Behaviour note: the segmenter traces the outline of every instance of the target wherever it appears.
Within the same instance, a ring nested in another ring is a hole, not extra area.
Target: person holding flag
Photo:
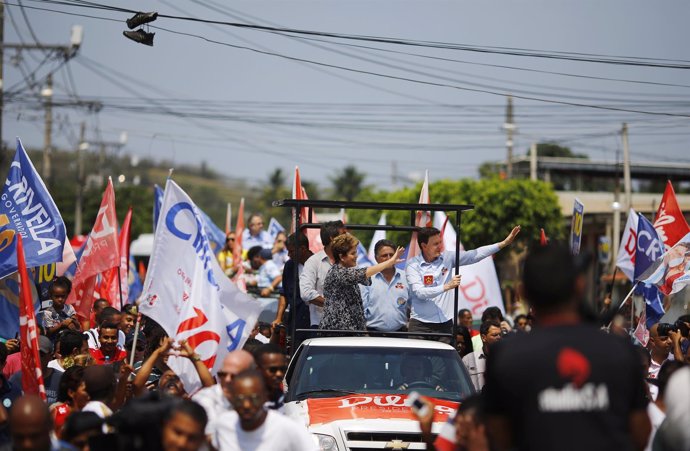
[[[452,290],[460,286],[461,275],[453,273],[456,256],[454,251],[442,251],[443,243],[440,230],[433,227],[423,227],[417,233],[417,242],[422,253],[410,259],[406,271],[407,284],[410,288],[411,317],[408,328],[410,332],[421,332],[451,335],[452,331],[452,321],[455,314]],[[474,264],[506,247],[511,245],[520,231],[520,225],[514,227],[506,238],[501,242],[485,246],[469,251],[461,251],[459,262],[460,266]],[[450,342],[450,337],[443,337],[440,341]]]

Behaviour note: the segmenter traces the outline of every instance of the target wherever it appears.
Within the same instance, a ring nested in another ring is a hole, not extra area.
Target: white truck
[[[431,400],[436,406],[435,422],[431,431],[438,434],[438,429],[464,398],[474,393],[473,385],[455,349],[449,345],[433,341],[413,339],[378,337],[331,337],[305,340],[291,360],[285,379],[286,384],[285,413],[308,427],[318,441],[320,449],[324,451],[425,450],[418,423],[411,411],[407,397],[410,392],[415,391]]]

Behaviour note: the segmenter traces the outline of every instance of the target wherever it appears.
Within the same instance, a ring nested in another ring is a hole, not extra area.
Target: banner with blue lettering
[[[34,267],[50,263],[62,261],[66,234],[65,227],[58,209],[44,184],[27,155],[18,138],[16,151],[2,192],[0,206],[0,279],[17,271],[17,263],[15,234],[21,234],[24,246],[27,267]]]
[[[158,322],[172,338],[178,341],[185,340],[197,351],[206,366],[215,374],[218,370],[226,353],[242,347],[257,320],[262,307],[260,303],[239,290],[224,274],[212,250],[201,212],[185,192],[173,180],[168,180],[165,191],[143,291],[140,300],[140,311]],[[190,394],[201,386],[193,365],[188,359],[171,356],[167,364],[180,376]]]
[[[639,280],[644,272],[648,270],[656,260],[664,254],[664,245],[652,223],[642,214],[638,212],[637,242],[635,256],[635,267],[634,274],[635,280]],[[655,285],[644,281],[640,281],[636,290],[637,293],[642,295],[645,300],[646,322],[647,329],[658,322],[665,313],[663,306],[663,297]]]
[[[212,250],[216,253],[221,251],[220,250],[224,247],[225,243],[226,234],[219,228],[215,224],[209,216],[199,209],[199,211],[202,217],[204,226],[210,242]],[[153,212],[154,234],[155,232],[163,200],[163,190],[158,185],[154,185],[154,203]]]

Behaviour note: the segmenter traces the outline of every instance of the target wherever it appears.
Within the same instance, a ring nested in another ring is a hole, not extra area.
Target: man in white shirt
[[[206,433],[210,433],[210,421],[217,418],[222,414],[232,409],[229,399],[231,393],[230,388],[230,383],[235,376],[243,371],[256,367],[254,359],[250,353],[244,350],[236,350],[228,353],[224,359],[221,369],[217,373],[218,383],[210,387],[202,388],[191,399],[202,406],[206,412],[209,419],[206,428]]]
[[[489,354],[491,345],[501,340],[502,336],[501,328],[499,323],[491,320],[483,322],[480,328],[480,336],[483,344],[481,348],[475,348],[474,352],[467,354],[462,360],[469,373],[475,389],[479,392],[483,389],[485,382],[484,374],[486,369],[486,360]]]
[[[456,255],[454,251],[442,251],[443,242],[440,231],[432,227],[424,227],[417,232],[417,240],[422,253],[410,259],[406,269],[407,282],[410,289],[411,317],[408,328],[410,332],[442,333],[450,335],[452,331],[452,321],[455,315],[453,290],[459,286],[461,277],[459,274],[453,275]],[[474,264],[496,253],[513,242],[520,230],[520,226],[516,226],[503,241],[468,251],[461,251],[459,258],[459,266]],[[443,337],[440,341],[450,342],[450,337]]]
[[[96,323],[94,327],[83,333],[87,337],[88,347],[90,349],[100,349],[99,334],[99,328],[101,323],[120,324],[122,317],[122,313],[114,307],[106,306],[108,307],[103,308],[96,317]],[[124,332],[118,329],[118,334],[117,349],[124,349],[126,338]]]
[[[325,300],[323,294],[323,286],[326,275],[334,262],[334,258],[332,254],[330,244],[333,238],[341,234],[347,232],[343,222],[338,220],[324,223],[321,228],[320,235],[324,249],[313,255],[305,262],[304,267],[300,275],[300,291],[303,301],[309,304],[310,320],[312,329],[318,328],[323,314],[323,305]]]
[[[235,410],[224,413],[211,424],[211,441],[213,446],[220,451],[315,451],[319,449],[306,428],[302,425],[272,410],[266,410],[264,405],[267,400],[267,395],[264,381],[261,373],[256,370],[247,370],[235,376],[231,383],[231,392],[230,401]]]

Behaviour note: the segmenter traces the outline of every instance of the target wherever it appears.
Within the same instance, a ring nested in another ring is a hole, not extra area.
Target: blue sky
[[[368,175],[367,182],[389,188],[393,166],[401,178],[413,179],[429,169],[431,179],[476,177],[480,162],[504,160],[506,153],[503,125],[507,92],[514,94],[515,154],[524,154],[532,141],[555,140],[597,160],[615,161],[621,150],[620,128],[623,121],[629,124],[631,156],[636,161],[661,160],[690,162],[689,140],[690,82],[687,69],[630,66],[441,49],[326,38],[317,42],[247,29],[159,17],[150,30],[156,33],[154,47],[141,46],[122,37],[127,13],[25,0],[8,0],[5,21],[5,42],[33,42],[27,19],[40,43],[68,44],[71,25],[82,24],[85,38],[77,56],[55,72],[55,99],[101,101],[105,107],[97,114],[78,108],[56,107],[55,144],[74,149],[82,120],[87,122],[87,140],[117,141],[123,130],[129,135],[123,153],[183,163],[206,163],[223,173],[259,184],[277,166],[289,173],[299,164],[303,178],[325,184],[338,169],[353,163]],[[340,33],[532,51],[536,53],[573,52],[602,57],[653,58],[656,63],[690,65],[687,24],[690,15],[690,3],[679,1],[449,1],[422,0],[316,1],[211,1],[112,1],[111,6],[177,16]],[[39,51],[21,52],[19,65],[14,51],[6,50],[4,59],[5,89],[16,88],[6,100],[2,137],[7,143],[19,135],[27,145],[41,147],[43,142],[43,112],[36,100],[43,76],[60,62],[52,60],[39,67],[45,55]],[[631,113],[529,100],[523,97],[675,115]],[[34,70],[37,83],[33,90],[21,81]],[[346,70],[293,60],[286,57],[350,69]],[[54,11],[97,16],[101,19],[62,14]],[[230,46],[247,46],[262,53]]]

